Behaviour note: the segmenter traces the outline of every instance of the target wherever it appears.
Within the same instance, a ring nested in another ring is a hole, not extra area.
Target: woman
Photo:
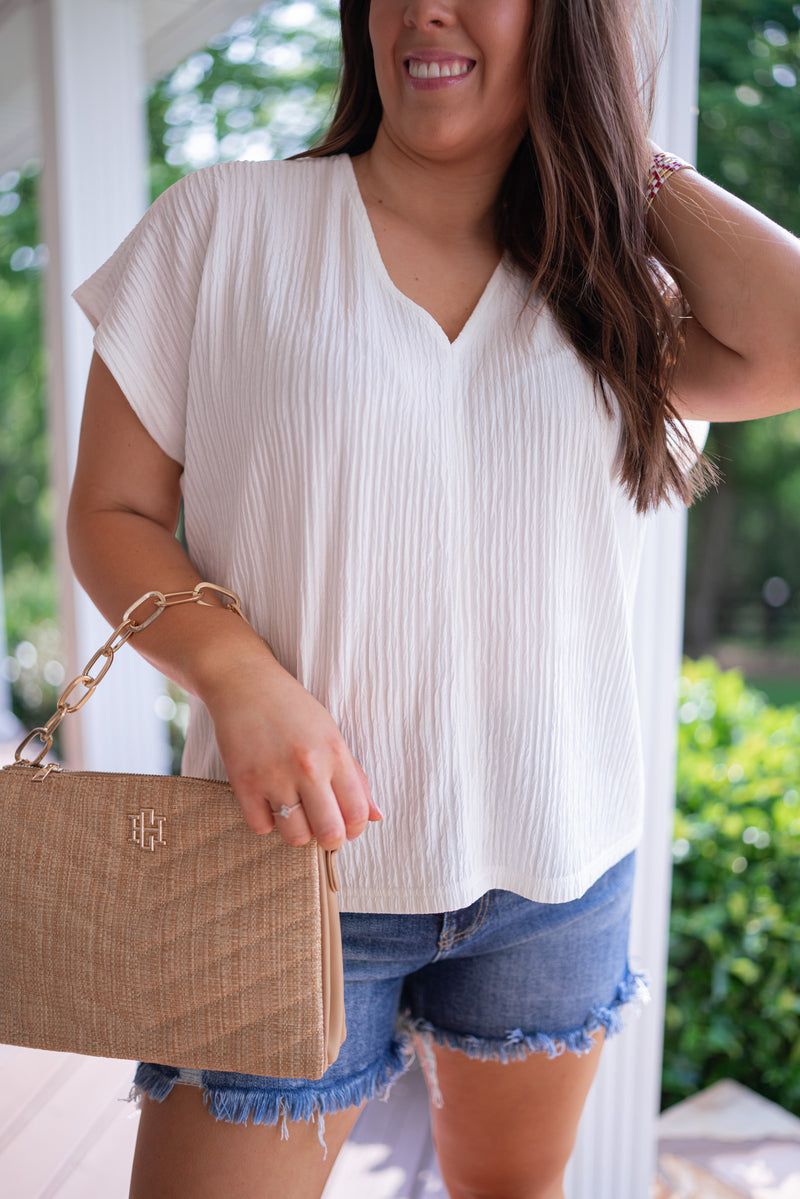
[[[800,253],[794,237],[669,158],[645,195],[652,156],[635,82],[628,0],[342,0],[345,67],[338,113],[325,144],[303,162],[230,164],[198,172],[171,188],[77,296],[97,330],[69,525],[76,573],[112,622],[140,592],[189,590],[203,577],[237,590],[256,632],[224,611],[182,607],[135,639],[148,658],[195,697],[184,766],[188,774],[228,777],[252,831],[340,847],[348,1036],[339,1059],[319,1083],[140,1066],[136,1082],[144,1096],[132,1196],[317,1196],[362,1105],[407,1065],[412,1039],[430,1067],[434,1140],[449,1195],[561,1199],[564,1173],[603,1043],[644,984],[627,963],[628,912],[643,798],[628,617],[644,510],[697,489],[681,417],[745,420],[799,404],[795,359],[800,329]],[[183,495],[189,558],[172,537]],[[668,288],[652,260],[658,257],[677,284]]]

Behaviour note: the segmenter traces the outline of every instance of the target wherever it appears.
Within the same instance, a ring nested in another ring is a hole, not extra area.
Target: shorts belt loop
[[[471,923],[465,928],[460,931],[454,932],[451,938],[450,949],[458,941],[464,940],[476,933],[481,927],[485,919],[489,904],[491,893],[485,893],[477,903],[477,910]]]
[[[454,921],[450,912],[446,912],[442,914],[442,921],[437,946],[437,952],[431,961],[436,961],[443,957],[451,950],[456,930],[456,926]]]

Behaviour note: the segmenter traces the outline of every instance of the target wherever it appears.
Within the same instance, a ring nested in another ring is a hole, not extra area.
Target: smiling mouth
[[[464,59],[458,59],[439,61],[425,61],[414,58],[409,58],[404,61],[412,79],[433,79],[462,77],[471,72],[475,65],[475,61]]]

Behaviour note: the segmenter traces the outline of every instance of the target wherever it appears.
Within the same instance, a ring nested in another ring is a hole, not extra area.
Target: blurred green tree
[[[30,163],[21,170],[8,171],[0,177],[0,522],[6,580],[5,603],[13,642],[28,616],[35,622],[53,614],[54,591],[50,561],[51,492],[48,480],[48,450],[44,396],[44,363],[41,322],[41,269],[46,261],[46,248],[38,243],[38,211],[35,198],[39,163]]]
[[[796,412],[758,422],[714,425],[707,449],[721,463],[723,484],[696,505],[690,517],[685,650],[694,657],[709,650],[723,637],[755,639],[767,635],[800,641],[800,418]],[[794,232],[800,235],[800,4],[787,0],[703,0],[702,17],[698,141],[698,167],[707,175]],[[763,582],[776,575],[788,581],[791,597],[777,618],[761,598]]]
[[[332,108],[339,66],[338,4],[331,0],[272,0],[252,15],[242,18],[154,85],[147,100],[153,197],[190,169],[221,161],[245,158],[286,158],[305,149],[320,137]]]
[[[788,0],[702,0],[698,164],[704,173],[796,234],[800,234],[800,16],[800,5]]]

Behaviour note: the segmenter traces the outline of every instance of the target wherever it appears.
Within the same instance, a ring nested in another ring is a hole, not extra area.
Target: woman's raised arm
[[[279,832],[290,843],[303,844],[313,833],[326,849],[361,834],[369,820],[380,819],[363,772],[344,742],[330,714],[276,660],[266,644],[247,623],[225,608],[187,604],[169,611],[136,637],[135,646],[151,663],[205,703],[212,718],[222,759],[248,825],[256,832],[269,832],[276,823],[273,810],[303,802],[289,817],[278,817]],[[164,593],[191,590],[201,580],[174,535],[179,510],[181,466],[166,455],[142,426],[108,368],[95,352],[89,375],[77,466],[68,519],[69,545],[76,576],[113,626],[138,595],[154,588]]]
[[[658,192],[650,211],[651,226],[660,259],[680,284],[691,310],[684,354],[676,375],[675,390],[678,411],[686,418],[716,421],[738,421],[776,414],[800,407],[800,241],[763,215],[692,170],[681,170]]]

